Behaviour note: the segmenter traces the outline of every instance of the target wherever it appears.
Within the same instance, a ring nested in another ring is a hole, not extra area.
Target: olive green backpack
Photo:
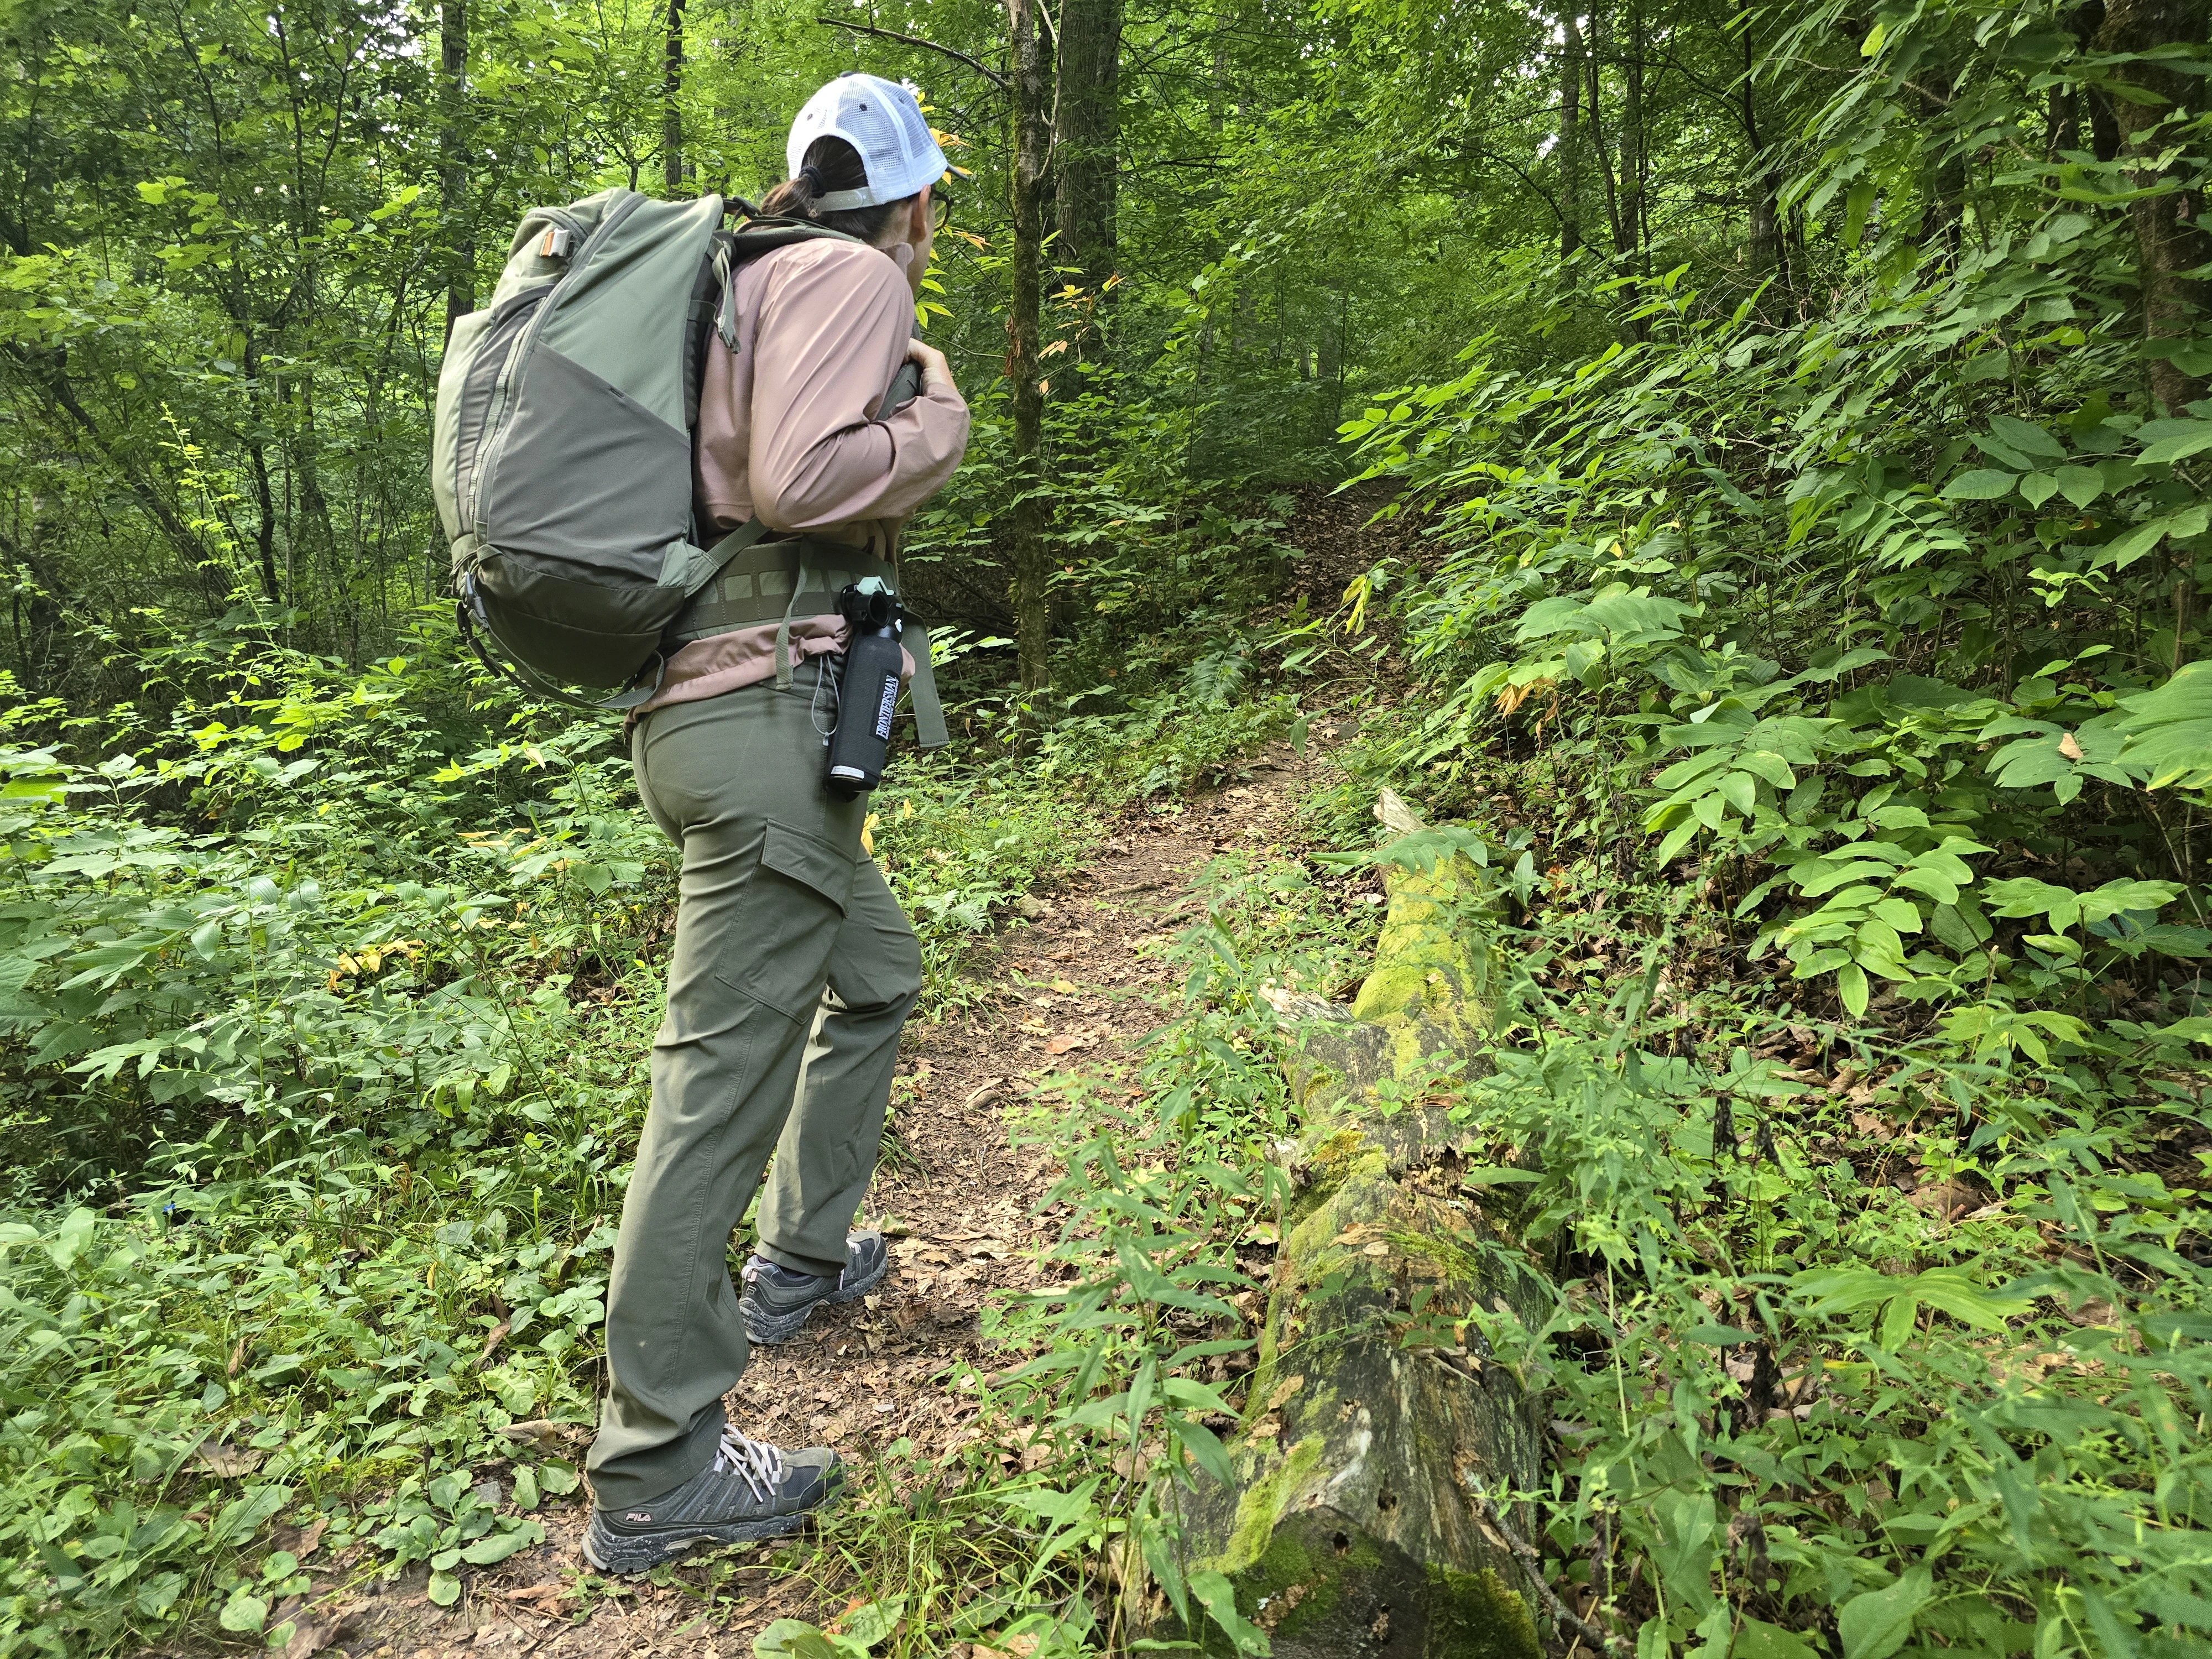
[[[653,664],[667,626],[724,563],[763,533],[757,520],[708,547],[692,530],[692,441],[704,353],[714,331],[735,347],[734,279],[740,266],[775,248],[810,238],[853,239],[807,222],[751,216],[736,232],[725,231],[723,198],[669,203],[616,187],[562,208],[536,208],[523,218],[489,306],[456,322],[440,374],[433,437],[433,490],[449,539],[461,628],[489,666],[514,674],[483,648],[488,634],[531,690],[575,703],[562,685],[612,690],[630,686]],[[648,684],[594,706],[620,708],[651,696]]]

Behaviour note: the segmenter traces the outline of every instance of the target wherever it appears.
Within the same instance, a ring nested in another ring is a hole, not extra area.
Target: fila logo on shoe
[[[626,1514],[625,1518],[629,1522],[651,1523],[653,1518],[648,1512],[631,1511]]]

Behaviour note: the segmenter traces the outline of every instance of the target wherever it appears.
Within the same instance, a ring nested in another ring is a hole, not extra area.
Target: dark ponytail
[[[866,188],[867,179],[862,159],[851,144],[839,137],[825,136],[814,140],[805,153],[799,175],[771,189],[762,200],[761,211],[767,216],[806,219],[873,245],[912,198],[857,209],[823,211],[813,205],[819,198],[843,191]]]

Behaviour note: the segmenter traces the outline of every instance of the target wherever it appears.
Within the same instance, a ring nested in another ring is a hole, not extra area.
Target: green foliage
[[[2205,1640],[2206,1409],[2205,1316],[2212,1285],[2191,1244],[2205,1221],[2197,1163],[2160,1156],[2164,1144],[2204,1145],[2190,1031],[2109,1025],[2093,1060],[1966,1056],[1948,1030],[1912,1041],[1824,1042],[1784,1010],[1763,1013],[1724,981],[1689,989],[1682,965],[1718,941],[1692,896],[1584,863],[1522,895],[1527,921],[1502,941],[1516,977],[1490,1076],[1437,1080],[1476,1142],[1460,1183],[1499,1227],[1467,1238],[1528,1301],[1456,1308],[1417,1296],[1394,1316],[1408,1347],[1475,1351],[1541,1399],[1553,1437],[1547,1475],[1533,1492],[1547,1567],[1598,1626],[1632,1638],[1638,1653],[2191,1652]],[[1307,985],[1343,945],[1343,923],[1329,909],[1279,902],[1308,878],[1279,866],[1220,890],[1207,933],[1241,974]],[[1279,1045],[1269,1011],[1231,996],[1213,1018],[1231,1052]],[[1845,1100],[1806,1067],[1821,1060],[1869,1083]],[[1917,1202],[1883,1173],[1906,1170],[1942,1202]],[[1612,973],[1578,970],[1599,948],[1626,956]],[[1213,1062],[1183,1060],[1176,1074],[1197,1083]]]
[[[1562,1286],[1509,1252],[1551,1306],[1541,1324],[1469,1314],[1498,1353],[1553,1398],[1559,1432],[1576,1450],[1542,1493],[1550,1543],[1564,1561],[1644,1557],[1657,1582],[1632,1595],[1643,1645],[1833,1629],[1846,1652],[1894,1652],[1911,1639],[1965,1651],[2182,1651],[2202,1640],[2203,1561],[2188,1540],[2207,1521],[2201,1323],[2212,1280],[2172,1246],[2200,1212],[2193,1188],[2172,1188],[2137,1163],[2166,1115],[2196,1110],[2127,1067],[2038,1066],[2020,1073],[1960,1061],[1943,1042],[1860,1056],[1883,1073],[1882,1104],[1922,1114],[1916,1149],[1929,1181],[1959,1169],[1996,1196],[1955,1231],[1815,1149],[1854,1139],[1836,1110],[1762,1055],[1777,1029],[1750,1022],[1728,1061],[1666,1055],[1641,1022],[1650,974],[1608,1000],[1531,1006],[1537,1039],[1470,1091],[1467,1119],[1541,1175],[1510,1190],[1516,1231],[1534,1252],[1573,1263]],[[1731,1099],[1783,1121],[1746,1158],[1714,1126]],[[2045,1227],[2070,1241],[2064,1258],[2047,1261]]]
[[[434,636],[425,654],[354,674],[313,659],[249,655],[188,640],[156,661],[181,692],[167,731],[120,726],[131,745],[89,765],[71,757],[117,728],[26,702],[9,715],[0,815],[0,963],[13,1193],[0,1219],[0,1532],[10,1574],[0,1589],[0,1652],[111,1652],[173,1630],[252,1632],[302,1584],[257,1566],[273,1515],[324,1518],[331,1547],[362,1545],[386,1571],[427,1560],[437,1601],[459,1596],[457,1572],[537,1540],[536,1495],[574,1490],[573,1471],[541,1461],[500,1505],[475,1498],[471,1467],[514,1455],[501,1429],[521,1419],[590,1422],[606,1252],[644,1095],[635,1056],[649,1037],[672,909],[672,852],[636,809],[616,729],[514,716],[505,738],[490,738]],[[1024,763],[983,772],[909,763],[877,800],[880,849],[921,936],[938,1001],[957,1000],[960,953],[1012,896],[1075,861],[1088,826],[1038,788]]]

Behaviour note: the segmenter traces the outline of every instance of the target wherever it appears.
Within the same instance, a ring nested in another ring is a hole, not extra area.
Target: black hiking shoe
[[[788,1451],[754,1441],[726,1425],[717,1455],[710,1466],[664,1498],[621,1510],[594,1507],[581,1547],[587,1562],[603,1572],[634,1575],[680,1554],[696,1543],[741,1543],[796,1532],[803,1527],[809,1514],[834,1502],[842,1491],[844,1470],[836,1452],[825,1447]]]
[[[868,1230],[848,1236],[847,1264],[842,1274],[834,1279],[790,1270],[754,1254],[741,1270],[744,1286],[739,1303],[749,1335],[755,1343],[773,1346],[790,1340],[804,1325],[815,1305],[848,1302],[860,1297],[881,1283],[887,1273],[890,1257],[881,1233]]]

